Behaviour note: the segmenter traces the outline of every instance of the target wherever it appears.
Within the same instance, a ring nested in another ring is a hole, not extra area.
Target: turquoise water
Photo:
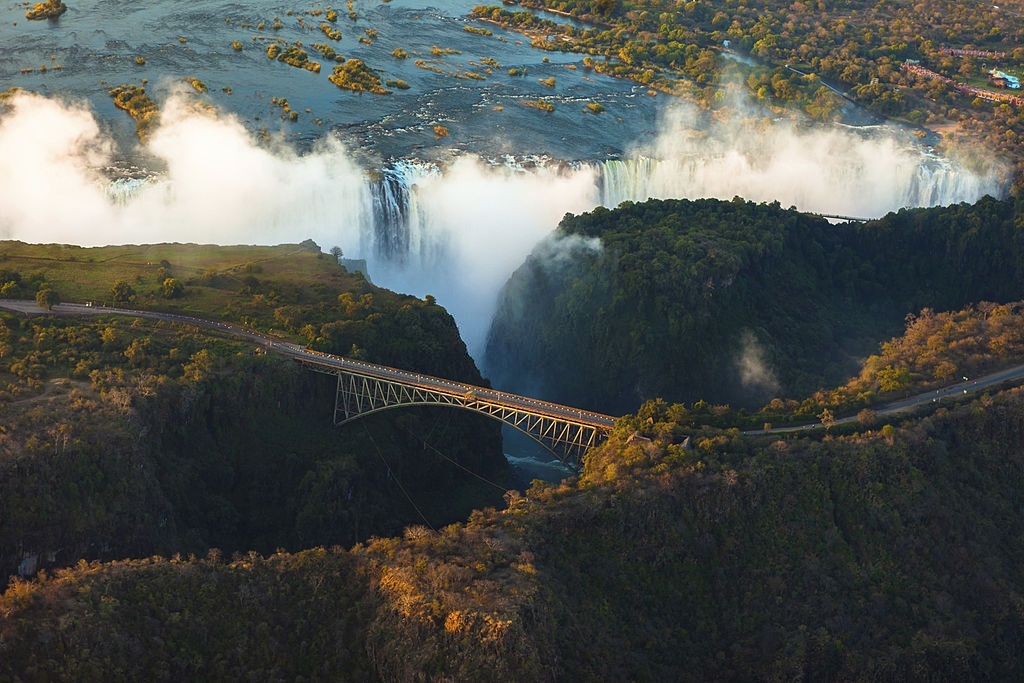
[[[341,40],[332,42],[319,28],[325,17],[310,14],[327,6],[319,3],[131,2],[124,0],[79,1],[56,21],[27,21],[21,4],[0,7],[0,85],[17,86],[46,95],[85,100],[122,143],[130,146],[134,126],[126,114],[115,109],[106,91],[114,85],[146,82],[147,92],[160,103],[175,89],[188,89],[182,79],[197,78],[210,88],[204,99],[223,111],[235,112],[250,131],[266,128],[302,146],[334,130],[352,148],[372,158],[445,158],[455,151],[470,151],[481,156],[546,154],[559,159],[603,159],[620,156],[637,141],[654,136],[660,101],[635,84],[585,71],[579,56],[533,49],[525,37],[467,18],[473,2],[453,1],[432,6],[415,0],[353,3],[358,19],[350,19],[345,5],[336,6]],[[411,86],[383,97],[340,90],[326,79],[333,65],[312,49],[314,43],[328,43],[342,56],[361,59],[388,79],[401,79]],[[300,42],[323,67],[319,75],[268,59],[265,48],[274,41]],[[297,122],[285,121],[273,98],[284,98],[299,115]],[[552,114],[522,104],[542,97],[556,106]],[[607,108],[601,116],[585,112],[586,103],[595,101]],[[483,36],[464,31],[465,26],[490,29],[494,35]],[[434,125],[446,126],[450,135],[439,139],[434,133]],[[409,59],[397,59],[391,54],[398,47],[408,52]],[[431,55],[433,46],[459,53]],[[468,72],[484,76],[483,80],[453,76]],[[512,68],[525,72],[526,76],[509,76]],[[554,88],[539,82],[554,77]],[[232,40],[243,44],[240,52],[232,48]],[[276,16],[282,28],[273,29]]]

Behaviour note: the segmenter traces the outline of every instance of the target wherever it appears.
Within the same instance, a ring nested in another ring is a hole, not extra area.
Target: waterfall
[[[344,247],[345,254],[367,260],[372,271],[416,270],[424,274],[451,266],[460,244],[473,230],[487,231],[492,223],[515,222],[517,213],[528,214],[538,204],[550,205],[551,225],[529,227],[530,234],[552,230],[563,213],[589,210],[597,205],[614,208],[625,201],[644,201],[650,198],[742,198],[760,202],[774,201],[806,211],[874,218],[902,208],[973,202],[985,194],[1001,196],[1005,190],[997,177],[974,174],[919,149],[895,148],[890,145],[842,157],[797,162],[790,156],[777,153],[756,157],[735,148],[710,148],[699,154],[692,151],[665,160],[639,154],[629,158],[571,164],[542,157],[519,159],[509,157],[445,168],[415,160],[394,160],[378,170],[336,169],[328,162],[310,169],[309,179],[283,192],[285,198],[254,196],[247,200],[258,220],[249,223],[252,234],[261,240],[311,237]],[[109,202],[127,216],[150,216],[156,204],[173,214],[185,200],[180,182],[159,175],[133,176],[111,180],[104,190]]]
[[[990,179],[953,168],[948,162],[936,160],[932,163],[921,164],[908,187],[905,202],[905,206],[928,206],[949,205],[962,202],[973,203],[984,195],[1001,196],[1006,193],[1001,184]]]
[[[455,264],[462,245],[476,230],[485,233],[499,223],[503,232],[525,229],[531,235],[549,232],[566,212],[586,211],[597,205],[613,208],[625,201],[644,201],[650,198],[742,197],[754,201],[779,201],[782,205],[819,213],[874,217],[903,208],[972,202],[986,194],[1000,196],[1004,190],[997,178],[971,173],[921,151],[852,156],[820,164],[789,165],[790,171],[783,174],[773,160],[752,159],[734,149],[662,159],[639,155],[626,159],[570,164],[539,157],[524,161],[506,158],[441,169],[435,164],[411,160],[396,160],[378,170],[333,172],[329,164],[323,177],[291,187],[284,199],[254,196],[247,201],[253,208],[250,232],[260,240],[314,237],[326,247],[339,243],[349,256],[366,259],[372,271],[417,271],[424,277]],[[154,206],[173,214],[184,201],[173,180],[157,175],[113,179],[103,190],[110,203],[128,218],[153,215]],[[529,212],[541,205],[547,207],[551,225],[532,225],[542,219]]]
[[[657,161],[647,157],[638,157],[627,160],[609,160],[598,164],[601,205],[610,208],[614,208],[624,201],[640,201],[661,196],[653,188],[651,182],[656,175]]]
[[[388,165],[366,182],[371,199],[373,223],[370,232],[372,243],[370,247],[375,257],[401,265],[411,259],[430,262],[431,251],[437,251],[439,234],[432,230],[429,212],[423,210],[420,199],[419,183],[429,179],[441,178],[441,171],[435,165],[408,160],[398,160]]]
[[[752,156],[732,147],[663,158],[637,155],[628,159],[569,163],[543,158],[482,160],[462,157],[443,167],[415,160],[397,160],[371,172],[341,161],[343,152],[331,150],[315,156],[284,159],[232,186],[228,179],[194,179],[187,173],[112,181],[105,193],[114,211],[108,223],[134,227],[108,243],[168,238],[176,241],[281,243],[311,238],[325,250],[337,244],[349,258],[366,259],[368,276],[378,285],[419,296],[431,294],[455,316],[471,354],[480,359],[499,290],[539,241],[567,214],[654,198],[741,197],[826,214],[874,217],[905,207],[973,202],[987,192],[999,197],[1003,190],[995,177],[977,175],[923,153],[875,146],[866,153],[809,161],[779,153]]]
[[[372,211],[374,228],[371,232],[374,240],[375,253],[386,259],[404,261],[409,249],[408,210],[412,184],[400,171],[393,168],[386,168],[381,172],[380,179],[376,182],[371,182],[369,186],[372,199]]]
[[[927,207],[976,201],[986,194],[998,197],[1005,194],[1005,183],[996,174],[978,175],[922,151],[910,149],[896,150],[887,147],[848,157],[831,158],[824,164],[806,160],[796,160],[784,155],[752,157],[734,149],[661,160],[643,156],[595,163],[601,206],[614,208],[624,201],[677,198],[693,199],[711,197],[727,200],[737,196],[755,202],[773,202],[810,212],[875,218],[903,208]]]
[[[38,96],[21,96],[0,127],[1,148],[0,234],[8,239],[88,245],[175,242],[230,244],[285,244],[312,239],[325,250],[338,245],[348,257],[367,260],[368,274],[378,285],[420,296],[431,294],[455,316],[472,355],[481,350],[501,286],[564,215],[651,198],[739,197],[822,213],[872,217],[905,207],[971,202],[986,194],[1002,196],[1008,183],[998,172],[976,173],[948,161],[930,157],[899,132],[809,129],[767,120],[710,126],[686,108],[673,109],[641,149],[618,161],[562,161],[544,156],[505,154],[488,161],[463,153],[438,166],[414,160],[397,160],[368,171],[336,136],[325,136],[304,153],[284,146],[258,144],[237,118],[196,115],[183,101],[169,100],[145,152],[159,172],[117,160],[116,147],[88,111]]]
[[[148,178],[122,177],[112,179],[104,188],[105,194],[115,205],[123,207],[126,206],[147,186]]]

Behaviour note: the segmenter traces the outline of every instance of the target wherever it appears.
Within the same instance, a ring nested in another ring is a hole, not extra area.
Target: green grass
[[[12,241],[0,241],[0,272],[13,271],[20,274],[23,282],[37,274],[67,302],[85,302],[110,303],[110,290],[117,280],[127,281],[137,293],[136,307],[179,311],[222,317],[230,304],[237,301],[248,277],[258,278],[262,288],[327,286],[332,291],[344,291],[355,276],[347,273],[331,255],[323,253],[312,242],[271,246],[224,246],[185,244],[126,245],[88,248],[68,245],[38,245]],[[185,284],[185,295],[178,299],[165,299],[159,294],[164,277],[174,277]]]

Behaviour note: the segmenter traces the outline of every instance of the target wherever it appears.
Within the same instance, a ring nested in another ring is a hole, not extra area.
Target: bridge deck
[[[493,389],[444,379],[384,366],[302,349],[300,353],[290,352],[295,358],[311,369],[329,374],[335,374],[339,371],[354,375],[394,382],[404,385],[454,397],[486,402],[512,409],[526,411],[554,418],[570,420],[608,432],[615,425],[616,418],[602,414]]]
[[[615,417],[487,388],[314,351],[297,344],[267,337],[253,330],[229,323],[173,313],[102,307],[71,303],[55,305],[52,311],[44,311],[32,300],[0,300],[0,307],[27,314],[126,315],[199,326],[257,343],[268,350],[291,357],[310,369],[338,377],[338,396],[334,418],[337,424],[380,410],[406,405],[443,405],[475,411],[506,423],[527,434],[569,465],[577,468],[586,450],[604,440],[614,427]]]
[[[335,424],[342,424],[362,416],[394,407],[416,405],[434,405],[456,407],[480,413],[505,423],[528,435],[569,466],[577,470],[587,450],[606,439],[617,419],[610,416],[501,391],[313,351],[289,344],[283,349],[276,343],[275,348],[293,357],[311,370],[337,376],[337,395],[335,409]]]

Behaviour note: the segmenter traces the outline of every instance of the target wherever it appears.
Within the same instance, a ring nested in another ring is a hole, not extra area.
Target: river
[[[632,142],[654,134],[659,103],[639,85],[587,72],[578,56],[532,49],[523,36],[466,17],[476,2],[450,0],[436,7],[414,0],[354,3],[355,21],[341,5],[335,25],[342,37],[334,42],[319,30],[325,18],[310,13],[330,6],[314,2],[284,6],[267,0],[245,3],[219,1],[138,3],[121,0],[70,3],[69,10],[56,22],[28,22],[19,3],[0,8],[0,82],[45,94],[83,98],[125,140],[132,130],[125,114],[116,111],[107,92],[110,86],[147,80],[146,89],[159,101],[183,85],[181,78],[198,78],[210,88],[205,98],[221,110],[235,112],[252,131],[265,126],[303,146],[332,131],[370,158],[447,158],[455,151],[468,151],[488,158],[507,153],[577,159],[601,159],[623,154]],[[327,80],[332,64],[311,49],[314,43],[329,44],[345,58],[359,58],[388,78],[404,80],[410,88],[381,96],[341,91]],[[268,59],[265,48],[274,41],[301,43],[324,68],[317,74]],[[284,98],[299,115],[296,122],[284,121],[272,98]],[[556,107],[551,116],[522,104],[543,97]],[[606,109],[603,117],[584,112],[587,102],[598,102]],[[447,126],[448,138],[437,138],[433,125]],[[407,60],[391,56],[396,47],[407,51]],[[490,36],[467,32],[466,27],[492,32]],[[553,87],[542,84],[540,79],[555,79]],[[431,55],[435,47],[452,54]],[[508,75],[515,68],[524,76]]]
[[[29,22],[22,4],[0,6],[0,83],[37,94],[14,99],[0,122],[0,238],[89,245],[146,242],[281,243],[313,238],[324,250],[339,245],[347,257],[364,259],[375,283],[421,296],[431,294],[454,314],[471,355],[480,359],[499,290],[513,270],[564,215],[651,197],[741,197],[830,214],[871,217],[907,206],[949,204],[1006,192],[998,172],[975,172],[934,154],[898,128],[807,126],[765,117],[754,110],[724,122],[630,81],[601,76],[584,68],[580,56],[534,49],[524,37],[468,18],[473,2],[353,2],[354,19],[339,6],[337,42],[321,31],[326,5],[215,1],[138,3],[124,0],[75,1],[58,21]],[[311,48],[319,42],[409,85],[384,96],[340,90],[326,79],[331,65]],[[145,147],[138,144],[132,120],[113,105],[108,89],[121,84],[142,85],[162,109],[162,123]],[[267,58],[268,44],[302,44],[323,67],[318,74]],[[554,106],[550,113],[529,105],[542,100]],[[187,79],[202,81],[208,91],[199,94]],[[409,58],[392,56],[399,47]]]

